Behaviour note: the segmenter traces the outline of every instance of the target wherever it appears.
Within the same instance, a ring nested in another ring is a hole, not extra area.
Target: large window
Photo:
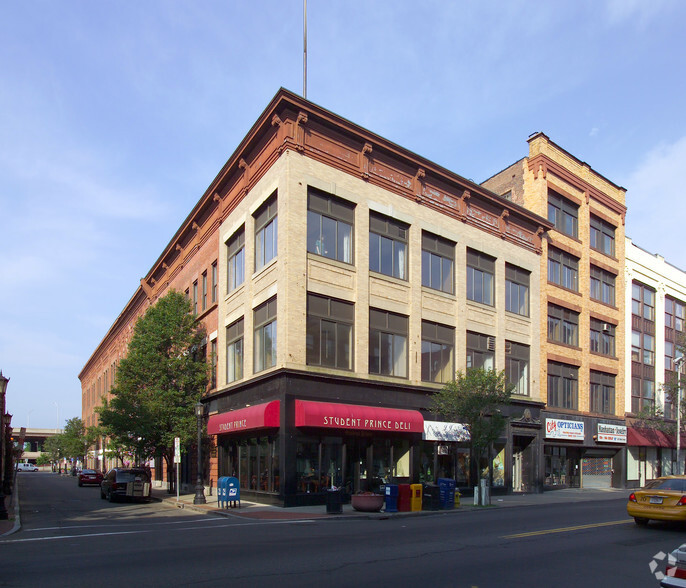
[[[211,302],[213,303],[217,302],[218,294],[218,273],[217,262],[215,261],[211,267],[211,277],[212,281],[211,288],[212,286]]]
[[[553,247],[549,247],[548,254],[548,281],[573,291],[578,292],[578,269],[579,259],[576,257]]]
[[[408,333],[408,317],[380,310],[370,309],[369,372],[373,374],[388,375],[406,378],[408,361],[407,347]]]
[[[655,398],[655,383],[650,380],[645,380],[634,376],[632,379],[632,388],[631,411],[635,414],[646,408],[651,408],[654,406]]]
[[[495,368],[494,360],[495,350],[495,337],[485,335],[473,332],[467,332],[466,365],[467,369],[476,368],[481,368],[487,370]]]
[[[556,362],[548,361],[548,406],[551,407],[578,410],[578,367]]]
[[[665,326],[678,332],[683,334],[686,315],[686,305],[682,302],[665,295]]]
[[[423,381],[445,383],[454,379],[454,328],[428,321],[422,321],[421,376]]]
[[[255,214],[255,270],[258,271],[266,265],[277,256],[278,246],[278,233],[277,200],[275,195],[262,205],[262,206]]]
[[[309,187],[308,192],[307,251],[312,253],[347,263],[353,263],[353,230],[355,205]]]
[[[452,242],[426,232],[422,232],[422,285],[437,290],[449,293],[454,293],[454,258],[455,244]]]
[[[227,384],[234,382],[243,378],[244,338],[244,321],[242,318],[232,324],[226,329],[227,351],[226,359],[227,367],[226,380]]]
[[[578,237],[578,213],[579,207],[575,204],[549,188],[548,195],[548,220],[554,224],[556,230],[569,236],[576,238]]]
[[[471,249],[467,249],[467,299],[493,306],[494,304],[494,287],[495,259],[480,252]]]
[[[590,266],[590,297],[607,305],[611,306],[615,306],[615,284],[616,276],[609,272],[594,266]]]
[[[591,215],[590,218],[590,247],[609,256],[614,256],[615,252],[615,227],[601,219]]]
[[[590,322],[590,351],[599,354],[614,357],[616,352],[615,339],[615,325],[591,317]]]
[[[408,225],[375,213],[370,213],[369,255],[370,259],[370,270],[376,272],[395,277],[407,281],[407,255]]]
[[[643,318],[649,321],[655,321],[655,290],[638,282],[632,282],[632,314]]]
[[[530,347],[526,345],[510,341],[506,341],[505,346],[505,372],[508,382],[515,385],[513,393],[518,395],[529,396],[529,369]]]
[[[230,293],[243,284],[245,277],[245,232],[243,227],[231,237],[227,243],[227,293]]]
[[[650,366],[654,366],[655,360],[655,337],[647,333],[641,333],[640,331],[632,330],[632,345],[631,358],[633,362],[641,363]]]
[[[606,414],[614,414],[615,404],[615,376],[610,374],[596,371],[590,371],[590,408],[591,412]]]
[[[277,347],[277,298],[273,298],[254,309],[254,372],[256,373],[276,365]]]
[[[306,352],[307,364],[348,370],[352,369],[353,330],[354,318],[354,304],[308,293],[307,298],[307,319]]]
[[[548,339],[555,342],[577,347],[579,343],[579,313],[556,305],[548,303]]]
[[[529,294],[530,272],[506,263],[506,280],[505,284],[506,310],[523,316],[529,316]]]

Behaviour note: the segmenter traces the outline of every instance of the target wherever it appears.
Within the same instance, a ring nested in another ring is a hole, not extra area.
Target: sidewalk
[[[18,484],[14,484],[13,495],[11,496],[7,495],[4,497],[5,505],[9,516],[8,520],[0,520],[0,537],[14,533],[19,530],[21,526],[20,517],[20,508],[19,501]]]
[[[307,506],[286,508],[242,500],[240,508],[219,508],[216,496],[206,496],[207,503],[203,505],[193,505],[194,494],[181,494],[177,500],[176,495],[170,495],[164,489],[153,489],[152,493],[153,499],[173,507],[187,509],[206,514],[210,513],[221,516],[266,520],[296,520],[370,518],[374,519],[394,517],[406,517],[456,513],[482,509],[486,507],[473,506],[473,497],[462,497],[461,504],[458,508],[449,510],[388,513],[384,511],[373,513],[355,511],[350,504],[342,505],[342,514],[327,514],[325,505]],[[627,498],[630,491],[623,489],[565,489],[536,494],[514,494],[492,497],[490,508],[502,508],[618,499]]]

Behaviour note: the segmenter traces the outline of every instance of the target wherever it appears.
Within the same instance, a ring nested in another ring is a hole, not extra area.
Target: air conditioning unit
[[[495,352],[496,348],[496,341],[495,337],[491,336],[489,336],[487,346],[489,351]]]
[[[505,352],[506,354],[510,354],[512,349],[512,343],[509,341],[505,341]]]
[[[605,332],[610,332],[611,330],[612,325],[609,323],[603,323],[602,326],[602,330]]]

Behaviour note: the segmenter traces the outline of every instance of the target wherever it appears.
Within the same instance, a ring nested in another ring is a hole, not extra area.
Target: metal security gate
[[[586,457],[582,459],[582,488],[612,488],[612,457]]]

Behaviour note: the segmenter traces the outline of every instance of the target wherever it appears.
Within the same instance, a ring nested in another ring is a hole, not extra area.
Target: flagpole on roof
[[[303,98],[307,99],[307,0],[303,0]]]

